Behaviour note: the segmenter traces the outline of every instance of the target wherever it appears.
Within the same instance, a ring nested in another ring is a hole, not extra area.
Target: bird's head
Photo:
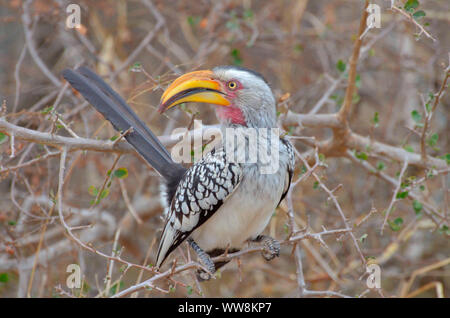
[[[216,105],[216,113],[221,123],[229,126],[233,125],[258,128],[271,128],[276,126],[276,112],[275,99],[271,89],[263,77],[258,73],[244,68],[232,66],[220,66],[210,70],[195,71],[183,75],[178,78],[166,89],[161,98],[161,102],[158,109],[161,113],[174,106],[184,103],[191,102],[206,103]]]

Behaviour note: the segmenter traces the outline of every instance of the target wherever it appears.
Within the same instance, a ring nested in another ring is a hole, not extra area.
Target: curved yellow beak
[[[160,104],[158,111],[162,113],[168,109],[181,103],[192,102],[206,103],[224,106],[230,105],[230,102],[224,97],[226,93],[223,91],[219,82],[213,79],[213,72],[209,70],[204,70],[202,71],[196,71],[184,74],[178,78],[166,89],[161,98]]]

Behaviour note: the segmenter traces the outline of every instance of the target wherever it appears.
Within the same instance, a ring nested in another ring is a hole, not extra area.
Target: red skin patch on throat
[[[216,113],[218,117],[219,118],[223,120],[229,120],[231,123],[246,126],[246,122],[243,114],[240,108],[230,105],[232,106],[218,106],[216,109]]]

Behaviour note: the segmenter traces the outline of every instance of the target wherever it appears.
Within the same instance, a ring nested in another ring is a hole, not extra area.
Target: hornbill
[[[266,80],[259,73],[242,67],[230,66],[219,66],[209,70],[195,71],[179,76],[164,92],[158,109],[161,113],[181,103],[196,102],[217,105],[216,114],[221,126],[223,138],[221,144],[187,169],[173,161],[169,153],[152,132],[138,117],[120,96],[94,72],[85,67],[63,71],[63,77],[115,127],[136,150],[162,177],[162,195],[166,204],[166,222],[160,239],[155,266],[160,267],[169,254],[186,239],[209,273],[199,269],[198,277],[204,280],[227,262],[212,262],[211,258],[227,252],[239,251],[247,241],[263,242],[262,254],[267,261],[279,256],[280,244],[272,238],[261,234],[269,222],[274,211],[286,194],[290,185],[294,168],[294,154],[291,142],[277,135],[277,169],[271,173],[261,173],[262,160],[237,162],[229,159],[229,153],[236,153],[242,148],[267,147],[268,135],[259,134],[255,145],[244,132],[249,129],[269,129],[277,127],[276,104],[274,96]],[[225,141],[225,131],[230,128],[235,129],[235,135],[243,134],[240,142],[232,143]]]

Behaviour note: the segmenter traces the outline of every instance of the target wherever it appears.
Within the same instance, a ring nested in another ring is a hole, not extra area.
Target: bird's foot
[[[203,271],[205,270],[199,269],[197,271],[197,278],[201,281],[203,281],[211,279],[216,270],[215,267],[214,263],[209,255],[199,247],[195,241],[189,238],[188,242],[193,249],[196,253],[201,263],[208,271],[209,272]]]
[[[264,235],[260,235],[253,240],[256,242],[262,242],[264,248],[261,253],[265,260],[269,261],[280,255],[280,243],[272,237]]]

